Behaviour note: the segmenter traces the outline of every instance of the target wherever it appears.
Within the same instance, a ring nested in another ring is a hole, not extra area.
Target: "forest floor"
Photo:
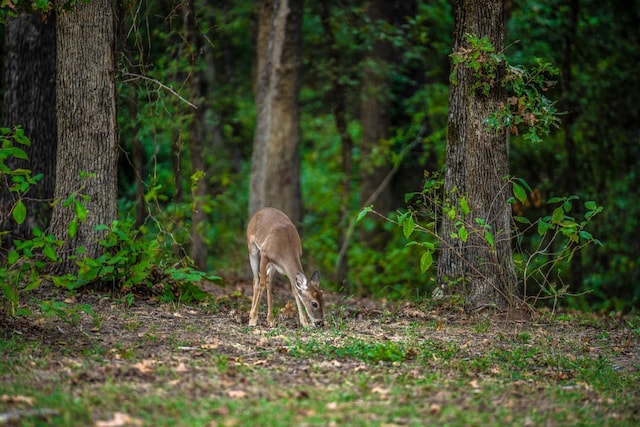
[[[279,310],[277,327],[247,327],[251,293],[248,281],[238,281],[223,288],[209,287],[214,296],[209,301],[193,304],[162,303],[151,299],[138,299],[129,305],[125,299],[85,292],[66,299],[68,304],[90,304],[94,315],[80,314],[70,322],[36,315],[26,318],[0,317],[0,425],[189,426],[273,426],[516,425],[638,425],[640,421],[640,326],[637,319],[572,313],[539,312],[531,316],[514,315],[468,316],[455,304],[396,303],[326,294],[326,326],[322,329],[299,329],[291,293],[282,284],[274,291]]]

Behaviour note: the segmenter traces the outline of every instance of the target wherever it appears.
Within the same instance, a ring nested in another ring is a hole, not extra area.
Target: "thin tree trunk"
[[[374,157],[374,153],[388,138],[388,133],[391,121],[390,114],[390,78],[389,65],[392,60],[392,50],[389,42],[380,40],[373,40],[371,53],[365,60],[365,67],[363,81],[363,96],[361,102],[361,117],[363,132],[360,149],[362,161],[360,165],[360,198],[362,202],[370,198],[371,194],[378,190],[380,185],[391,169],[388,155],[382,160]],[[381,20],[392,20],[395,2],[384,0],[372,0],[367,9],[369,20],[374,24]],[[374,204],[377,211],[385,213],[391,209],[391,202],[392,198],[389,186],[385,186],[376,199]],[[366,235],[365,240],[370,240],[375,236]]]
[[[185,38],[188,45],[186,50],[189,54],[190,72],[188,83],[191,94],[198,108],[194,112],[190,126],[189,145],[193,176],[192,191],[191,246],[190,255],[194,262],[196,267],[202,270],[206,270],[207,258],[207,247],[203,235],[202,227],[206,220],[206,213],[203,206],[204,200],[208,193],[205,173],[206,167],[203,147],[205,143],[204,122],[204,109],[203,100],[206,95],[206,81],[199,68],[199,57],[203,44],[196,24],[193,0],[188,0],[183,6]]]
[[[129,97],[129,115],[134,126],[132,130],[132,158],[134,171],[136,211],[136,229],[144,224],[147,214],[147,205],[145,199],[145,184],[144,180],[145,172],[145,151],[141,140],[138,134],[140,129],[139,121],[137,117],[138,113],[138,101],[136,92],[132,91]]]
[[[573,92],[573,54],[578,22],[579,0],[568,0],[567,5],[569,17],[566,21],[567,27],[564,32],[563,39],[563,56],[561,66],[561,83],[562,97],[560,101],[561,111],[568,111],[563,119],[565,131],[564,135],[567,160],[564,183],[568,194],[575,194],[578,190],[578,181],[579,167],[576,144],[574,136],[576,119],[579,107]],[[583,277],[582,256],[582,251],[576,251],[571,261],[570,268],[571,285],[573,289],[578,290],[582,288]],[[581,206],[576,206],[576,211],[580,210]]]
[[[51,227],[53,233],[65,242],[65,251],[60,255],[65,259],[75,254],[77,249],[83,248],[85,256],[94,258],[100,255],[101,249],[98,240],[104,234],[93,228],[100,224],[110,225],[117,217],[117,175],[118,141],[115,94],[114,59],[115,36],[114,31],[114,14],[111,1],[106,0],[93,0],[89,3],[79,2],[73,11],[64,11],[57,18],[57,84],[56,101],[58,140],[55,197],[59,201],[53,209]],[[76,215],[73,204],[65,206],[64,200],[73,195],[87,210],[86,222],[79,224],[75,238],[69,235],[69,226]],[[73,272],[77,269],[73,263],[66,262],[61,265],[59,272]]]
[[[264,0],[260,11],[256,61],[257,75],[256,95],[257,121],[254,139],[250,185],[249,209],[250,215],[265,205],[281,209],[296,223],[300,223],[302,216],[302,203],[301,199],[299,145],[300,141],[299,112],[298,102],[302,13],[302,0]]]
[[[329,49],[329,59],[332,64],[331,71],[331,92],[328,98],[333,106],[333,113],[337,130],[341,141],[342,165],[342,187],[340,196],[341,212],[340,224],[342,240],[340,246],[345,245],[346,234],[351,213],[349,200],[352,192],[351,185],[352,179],[352,155],[354,143],[347,129],[347,103],[346,96],[348,92],[348,88],[341,78],[340,72],[342,64],[342,55],[336,45],[335,37],[330,20],[331,16],[330,5],[329,1],[322,1],[320,5],[321,20]],[[338,259],[336,271],[337,275],[336,282],[345,283],[348,273],[348,252],[344,250],[342,259]]]
[[[507,159],[507,140],[504,132],[488,130],[484,123],[485,118],[492,112],[497,110],[504,94],[500,84],[493,85],[488,97],[473,88],[475,78],[470,70],[460,66],[457,71],[457,84],[452,84],[449,101],[448,140],[446,154],[445,194],[452,206],[459,209],[461,197],[465,197],[471,212],[463,218],[474,226],[476,217],[485,220],[490,226],[495,242],[494,250],[485,239],[484,233],[470,233],[467,242],[451,237],[451,233],[456,231],[455,223],[445,216],[440,234],[444,241],[441,249],[438,267],[438,283],[447,292],[461,292],[465,295],[468,308],[474,310],[490,306],[502,307],[513,302],[512,298],[518,295],[511,243],[511,210],[508,202],[511,191],[504,178],[509,174]],[[455,7],[454,52],[464,45],[465,34],[487,37],[499,53],[504,47],[504,33],[503,0],[480,2],[469,0],[458,0]]]

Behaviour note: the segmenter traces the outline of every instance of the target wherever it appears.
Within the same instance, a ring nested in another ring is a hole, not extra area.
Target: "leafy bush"
[[[584,202],[585,212],[580,219],[570,215],[579,198],[575,196],[568,197],[553,197],[546,202],[552,209],[551,213],[534,220],[521,216],[514,216],[515,241],[519,250],[514,256],[521,283],[522,296],[525,302],[533,304],[542,300],[550,300],[554,308],[559,299],[569,295],[568,288],[565,284],[570,263],[575,253],[590,245],[603,245],[588,230],[594,217],[604,210],[593,201]],[[417,198],[408,210],[386,218],[389,222],[398,226],[409,241],[407,246],[419,246],[422,250],[419,266],[422,273],[426,273],[435,268],[434,263],[438,248],[445,241],[438,233],[437,223],[438,213],[442,212],[455,222],[456,229],[451,236],[466,243],[472,233],[481,236],[481,241],[494,252],[494,242],[497,237],[483,218],[466,219],[470,213],[465,197],[459,197],[459,206],[450,206],[441,201],[448,199],[441,194],[443,183],[441,177],[437,176],[426,180],[423,192],[407,194],[408,201]],[[524,204],[531,189],[523,179],[509,178],[505,184],[513,188],[514,195],[511,199],[511,203],[519,202]],[[381,215],[368,206],[360,212],[359,219],[363,219],[369,212]],[[526,238],[532,244],[528,245],[521,244]],[[497,258],[488,262],[498,262]],[[521,295],[513,295],[519,300]],[[462,258],[460,262],[468,262]]]

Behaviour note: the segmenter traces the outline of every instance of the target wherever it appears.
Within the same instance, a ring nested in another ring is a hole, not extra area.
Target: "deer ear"
[[[299,291],[306,291],[308,287],[307,282],[306,276],[302,273],[298,272],[295,277],[295,284],[296,286]]]
[[[310,279],[311,284],[317,287],[321,286],[320,285],[320,275],[319,271],[316,270],[313,274]]]

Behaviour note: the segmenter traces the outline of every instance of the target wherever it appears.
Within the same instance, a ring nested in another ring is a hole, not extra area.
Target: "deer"
[[[323,292],[320,288],[320,273],[316,270],[308,281],[301,264],[302,248],[300,237],[296,228],[288,216],[278,209],[267,207],[259,210],[252,216],[247,227],[247,241],[251,268],[253,275],[253,292],[252,303],[249,318],[249,326],[257,326],[259,306],[265,286],[267,293],[267,322],[270,328],[275,325],[272,307],[272,282],[275,272],[286,275],[291,285],[291,289],[296,302],[300,324],[304,327],[323,327]]]

